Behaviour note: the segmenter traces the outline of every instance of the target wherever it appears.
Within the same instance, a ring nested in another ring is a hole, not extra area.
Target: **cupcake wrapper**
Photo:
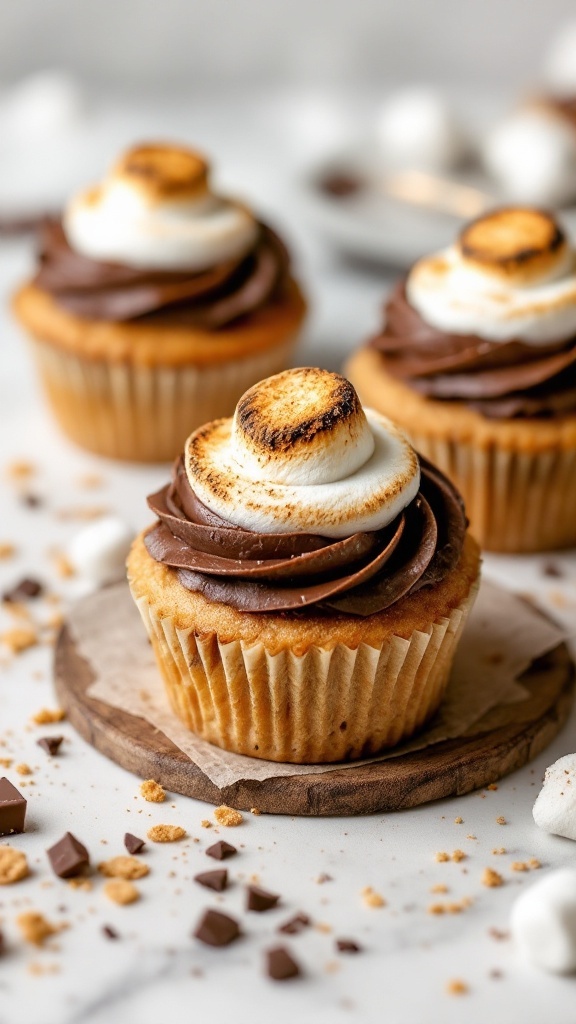
[[[378,649],[362,643],[356,650],[340,644],[331,649],[312,648],[303,655],[289,649],[273,654],[260,644],[248,646],[241,641],[222,643],[216,634],[195,635],[194,629],[178,630],[171,618],[158,616],[146,598],[134,597],[149,634],[174,712],[193,731],[210,742],[231,751],[268,760],[297,763],[325,763],[361,758],[397,744],[420,728],[437,709],[446,688],[456,646],[477,591],[477,582],[464,601],[447,616],[413,633],[409,640],[392,635]]]
[[[41,340],[31,338],[32,349],[52,410],[62,429],[72,440],[90,451],[113,458],[147,462],[168,461],[176,456],[190,432],[207,421],[232,414],[239,398],[254,383],[285,368],[289,362],[297,339],[293,336],[290,340],[258,354],[212,366],[142,366],[110,361],[85,359]]]
[[[528,553],[576,545],[576,448],[535,452],[513,451],[495,447],[483,448],[450,439],[420,435],[411,430],[409,434],[415,447],[451,478],[462,494],[470,522],[470,530],[482,546],[491,551],[514,553]]]

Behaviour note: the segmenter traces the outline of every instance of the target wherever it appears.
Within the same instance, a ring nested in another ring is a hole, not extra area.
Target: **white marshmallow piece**
[[[467,145],[465,135],[451,106],[440,93],[431,88],[422,86],[405,89],[392,94],[381,107],[377,120],[376,133],[380,149],[386,162],[393,166],[437,170],[446,170],[457,164],[466,151]]]
[[[135,532],[121,518],[111,515],[94,521],[83,528],[74,536],[68,547],[67,554],[72,565],[80,577],[98,586],[116,581],[125,575],[125,564]]]
[[[576,92],[576,22],[571,22],[562,26],[550,45],[544,60],[544,78],[549,87],[557,93],[567,95]]]
[[[576,870],[571,868],[555,870],[523,892],[514,903],[511,918],[511,929],[513,938],[521,954],[542,970],[557,974],[567,974],[576,971]]]
[[[42,140],[52,139],[72,129],[80,119],[83,112],[83,99],[77,83],[63,71],[47,70],[26,77],[0,95],[0,131],[3,144],[7,142],[32,145]]]
[[[537,798],[533,810],[533,816],[536,824],[546,832],[576,841],[576,754],[569,754],[559,759],[546,770],[542,789]]]
[[[559,115],[545,109],[535,107],[520,110],[502,122],[487,136],[483,148],[482,157],[487,170],[495,179],[508,198],[521,203],[549,206],[560,206],[570,203],[576,196],[576,129]]]

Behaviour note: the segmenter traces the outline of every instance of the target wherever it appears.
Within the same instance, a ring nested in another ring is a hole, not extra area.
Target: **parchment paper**
[[[227,752],[209,744],[189,731],[171,711],[143,624],[131,597],[127,584],[123,582],[81,599],[71,610],[68,624],[80,654],[89,662],[96,677],[88,690],[88,695],[149,722],[191,758],[216,785],[222,787],[243,779],[262,781],[274,777],[318,773],[334,770],[335,765],[301,765],[279,764]],[[370,759],[337,765],[342,768],[381,760],[462,735],[489,710],[498,705],[514,703],[526,699],[526,690],[516,680],[532,661],[558,645],[564,638],[563,632],[514,595],[484,579],[475,606],[466,625],[456,657],[446,697],[439,712],[426,731],[399,747]]]

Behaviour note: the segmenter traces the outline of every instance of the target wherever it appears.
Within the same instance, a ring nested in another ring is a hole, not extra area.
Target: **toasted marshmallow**
[[[419,460],[406,438],[389,420],[372,410],[363,410],[352,384],[337,374],[314,368],[303,368],[284,372],[255,385],[240,400],[234,418],[217,420],[192,433],[185,446],[185,468],[192,489],[207,507],[237,527],[265,533],[310,532],[333,538],[384,528],[417,496],[420,482]]]
[[[200,155],[181,147],[149,144],[136,147],[126,153],[112,169],[101,184],[84,191],[71,200],[64,213],[64,228],[71,247],[89,258],[153,270],[182,270],[199,272],[246,254],[254,243],[258,229],[254,215],[239,202],[217,196],[209,190],[209,166]]]
[[[474,334],[491,341],[502,342],[515,339],[536,345],[558,342],[576,333],[576,259],[562,230],[552,215],[536,209],[512,207],[494,211],[471,223],[463,232],[455,245],[416,263],[409,274],[406,287],[408,300],[426,322],[440,330],[458,334]]]
[[[484,143],[482,156],[486,169],[495,179],[506,196],[516,202],[540,204],[547,206],[560,206],[570,203],[576,196],[576,132],[572,124],[551,106],[541,103],[525,107],[507,117],[488,134]]]

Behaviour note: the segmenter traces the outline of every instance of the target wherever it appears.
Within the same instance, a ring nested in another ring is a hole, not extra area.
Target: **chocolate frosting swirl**
[[[459,494],[441,472],[421,458],[421,486],[418,495],[396,519],[383,530],[359,533],[337,540],[306,533],[261,534],[232,526],[202,504],[192,489],[186,475],[182,458],[175,463],[171,483],[148,498],[148,505],[160,520],[145,535],[146,548],[153,558],[175,570],[181,584],[213,601],[221,602],[247,612],[296,613],[305,607],[366,617],[387,608],[406,595],[439,582],[458,563],[464,542],[467,521]]]
[[[109,321],[127,321],[136,319],[161,323],[183,324],[215,331],[255,311],[281,295],[288,279],[289,257],[281,241],[271,229],[260,223],[256,244],[247,255],[199,273],[150,271],[121,264],[97,261],[82,255],[70,246],[59,220],[46,220],[40,239],[40,265],[34,284],[54,296],[58,304],[81,318]]]
[[[382,332],[372,339],[371,345],[383,353],[388,371],[425,396],[441,400],[462,401],[488,418],[553,417],[576,412],[576,338],[572,337],[555,345],[537,346],[519,341],[495,342],[473,335],[448,334],[437,329],[425,321],[407,299],[405,282],[400,282],[393,291],[385,307],[385,324]]]

